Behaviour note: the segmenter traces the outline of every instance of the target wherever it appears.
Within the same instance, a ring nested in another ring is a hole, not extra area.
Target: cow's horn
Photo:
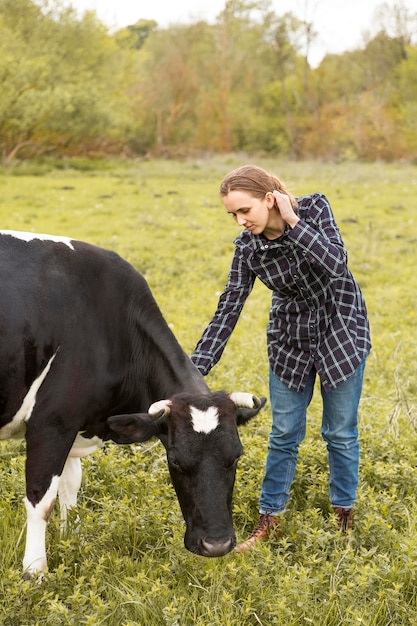
[[[258,408],[261,404],[261,400],[255,396],[249,393],[241,392],[235,392],[230,394],[230,398],[234,403],[236,407],[247,408]]]
[[[151,417],[156,419],[164,415],[168,415],[170,412],[171,400],[162,400],[154,403],[148,408],[148,413]]]

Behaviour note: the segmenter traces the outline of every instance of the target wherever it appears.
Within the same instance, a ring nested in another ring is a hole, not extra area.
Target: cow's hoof
[[[37,571],[35,572],[25,571],[23,574],[23,580],[26,581],[32,581],[36,583],[37,584],[42,584],[43,581],[46,573]]]

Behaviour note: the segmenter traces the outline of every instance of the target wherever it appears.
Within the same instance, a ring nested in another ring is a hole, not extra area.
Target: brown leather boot
[[[346,509],[342,507],[334,507],[334,511],[336,518],[337,525],[342,534],[345,534],[353,529],[353,508]]]
[[[280,523],[280,518],[269,514],[261,514],[258,523],[247,540],[236,547],[236,551],[241,552],[245,552],[251,549],[264,540],[268,538],[269,534],[278,538],[282,536],[282,533],[279,527]]]

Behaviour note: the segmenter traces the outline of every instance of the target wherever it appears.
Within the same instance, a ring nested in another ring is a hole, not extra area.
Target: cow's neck
[[[143,409],[147,410],[150,403],[163,399],[171,398],[175,393],[187,392],[201,394],[206,394],[210,391],[203,377],[179,344],[177,340],[165,321],[159,309],[155,309],[146,320],[137,320],[139,341],[133,348],[132,356],[134,363],[143,370],[137,371],[135,375],[145,377],[148,396],[144,401],[146,405]],[[130,371],[135,372],[137,367],[133,367]]]
[[[209,389],[202,376],[186,354],[179,348],[182,352],[177,352],[173,355],[164,351],[160,353],[159,370],[155,376],[151,375],[149,381],[154,397],[151,401],[155,401],[155,397],[161,399],[168,398],[177,393],[186,392],[201,394],[205,394],[209,393]],[[155,345],[155,352],[159,348]]]

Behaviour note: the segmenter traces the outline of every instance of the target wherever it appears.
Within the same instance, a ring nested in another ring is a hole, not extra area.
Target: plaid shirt
[[[347,266],[347,254],[328,200],[323,194],[316,193],[297,198],[300,221],[293,228],[287,227],[283,235],[275,240],[268,240],[262,235],[254,235],[245,229],[235,240],[235,251],[227,283],[213,318],[203,334],[191,358],[202,374],[206,375],[219,360],[257,276],[273,292],[267,334],[268,358],[274,374],[292,390],[302,391],[313,365],[317,371],[325,390],[332,389],[352,375],[371,348],[368,318],[365,303],[360,289]]]

